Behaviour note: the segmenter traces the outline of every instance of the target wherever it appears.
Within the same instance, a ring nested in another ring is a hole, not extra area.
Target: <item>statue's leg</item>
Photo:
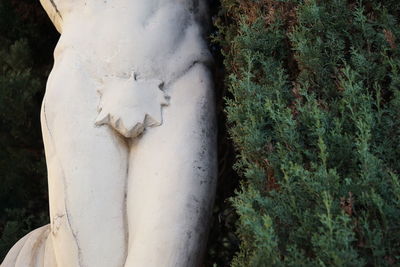
[[[125,267],[197,267],[205,244],[209,217],[214,195],[216,179],[216,132],[213,89],[209,72],[202,64],[195,64],[190,70],[170,87],[166,89],[171,98],[169,106],[163,109],[163,125],[145,130],[142,136],[133,142],[131,149],[128,188],[128,215],[129,235],[128,256]]]
[[[94,123],[97,115],[97,108],[99,97],[96,91],[95,83],[92,78],[72,55],[65,55],[56,57],[56,62],[48,81],[46,93],[42,109],[42,124],[49,178],[50,211],[51,221],[51,236],[58,267],[112,267],[123,266],[125,261],[127,237],[125,205],[128,151],[127,145],[108,127],[96,127]]]

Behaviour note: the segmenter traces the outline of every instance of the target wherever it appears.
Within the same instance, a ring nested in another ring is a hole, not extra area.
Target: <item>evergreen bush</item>
[[[241,241],[240,250],[232,261],[233,266],[381,266],[400,265],[400,50],[400,6],[397,1],[383,0],[370,1],[320,0],[222,0],[222,7],[216,23],[220,31],[214,38],[222,47],[227,71],[226,84],[233,97],[225,99],[229,130],[237,152],[236,169],[243,178],[240,187],[232,201],[239,216],[237,233]]]

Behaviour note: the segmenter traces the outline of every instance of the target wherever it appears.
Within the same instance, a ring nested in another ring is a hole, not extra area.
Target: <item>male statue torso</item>
[[[49,78],[42,108],[41,120],[48,170],[50,213],[51,224],[35,230],[19,241],[11,250],[1,267],[17,266],[106,267],[198,266],[200,262],[206,238],[209,217],[215,189],[216,169],[216,131],[212,81],[208,67],[210,56],[203,38],[204,0],[193,1],[175,0],[42,0],[43,5],[61,35],[55,51],[55,63]]]

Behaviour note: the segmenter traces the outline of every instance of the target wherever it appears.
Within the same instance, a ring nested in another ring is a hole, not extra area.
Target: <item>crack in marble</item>
[[[55,0],[50,0],[50,2],[56,12],[60,18],[62,20],[63,20],[62,16],[57,6],[54,1]]]

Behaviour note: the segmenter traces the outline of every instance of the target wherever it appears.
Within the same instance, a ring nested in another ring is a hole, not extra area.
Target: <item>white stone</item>
[[[206,241],[209,217],[214,197],[217,171],[216,130],[213,86],[207,65],[212,61],[203,37],[203,20],[206,13],[205,0],[40,0],[61,35],[54,53],[55,63],[48,80],[41,117],[48,173],[51,224],[37,229],[20,240],[9,252],[1,266],[70,267],[157,267],[199,266]]]

